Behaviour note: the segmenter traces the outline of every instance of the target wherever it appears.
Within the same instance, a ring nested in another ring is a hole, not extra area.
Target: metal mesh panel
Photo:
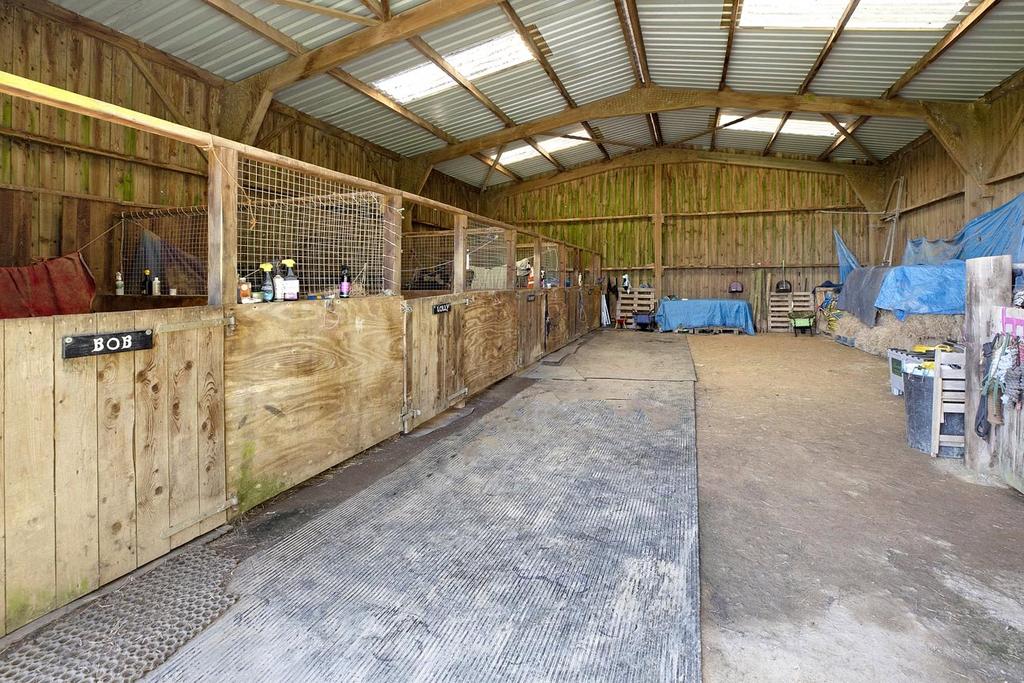
[[[541,267],[544,287],[560,287],[564,285],[561,268],[560,257],[560,245],[546,242],[542,244],[541,253]]]
[[[532,243],[529,244],[519,244],[516,248],[516,288],[528,288],[532,284],[535,286],[536,269],[534,261],[534,247]]]
[[[380,195],[325,178],[249,158],[240,158],[238,173],[240,189],[238,200],[238,273],[252,280],[261,278],[260,263],[280,264],[281,259],[295,259],[302,294],[330,295],[337,292],[343,268],[347,268],[352,285],[350,293],[354,296],[380,294],[391,277],[390,264],[385,257],[385,248],[396,243],[400,225]]]
[[[466,235],[466,290],[506,289],[508,280],[508,234],[503,228],[471,228]]]
[[[179,296],[205,296],[207,292],[207,257],[208,214],[206,207],[192,207],[121,214],[121,233],[120,268],[125,284],[125,293],[131,295],[143,295],[144,269],[150,269],[152,277],[160,279],[162,294],[169,294],[173,288]]]
[[[402,291],[450,291],[452,287],[454,244],[454,233],[450,232],[415,233],[402,236]]]

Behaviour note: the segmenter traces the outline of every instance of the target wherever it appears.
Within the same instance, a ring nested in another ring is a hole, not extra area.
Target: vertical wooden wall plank
[[[28,318],[6,321],[5,326],[5,507],[7,532],[5,553],[6,575],[6,621],[8,632],[53,609],[55,597],[55,571],[53,397],[53,318]]]
[[[199,483],[197,377],[198,332],[194,329],[159,335],[158,341],[167,357],[167,377],[168,399],[167,425],[168,435],[169,523],[172,528],[180,528],[199,517]],[[198,321],[201,312],[194,308],[166,310],[162,319],[165,323]],[[197,529],[185,528],[182,532],[172,535],[170,541],[173,548],[197,536]]]
[[[97,377],[96,398],[99,420],[97,439],[99,564],[101,585],[132,571],[137,566],[136,551],[136,479],[134,461],[134,425],[135,421],[134,372],[134,353],[122,353],[100,356],[97,360]],[[136,329],[134,312],[100,314],[96,316],[97,332],[123,331]]]
[[[203,328],[199,332],[199,348],[197,368],[199,429],[198,444],[200,512],[204,518],[200,532],[204,533],[218,527],[227,520],[227,511],[214,512],[223,507],[227,496],[226,479],[225,403],[224,380],[224,339],[225,329],[221,326]],[[221,308],[209,308],[204,318],[220,319],[224,314]]]
[[[135,451],[137,530],[137,558],[140,566],[170,551],[170,539],[166,536],[169,528],[167,397],[167,360],[170,341],[166,335],[155,340],[154,349],[135,351]],[[164,317],[165,311],[136,311],[136,328],[152,330]]]
[[[56,548],[56,596],[58,605],[64,604],[99,587],[97,450],[97,392],[96,357],[87,357],[64,360],[62,356],[63,338],[70,335],[95,333],[95,315],[54,317],[53,351],[54,355],[54,417]]]

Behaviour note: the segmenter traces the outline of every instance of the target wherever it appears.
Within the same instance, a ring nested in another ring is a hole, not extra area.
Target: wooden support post
[[[401,293],[402,231],[402,195],[391,195],[386,198],[386,204],[383,208],[385,223],[384,229],[383,264],[383,289],[392,291],[396,295]]]
[[[558,274],[559,278],[558,287],[563,288],[565,287],[565,281],[568,270],[568,251],[565,244],[559,243],[558,246]]]
[[[966,355],[965,465],[976,472],[987,473],[998,465],[992,461],[992,449],[990,443],[976,434],[973,428],[982,398],[980,392],[982,377],[982,345],[991,339],[992,306],[1010,305],[1012,293],[1011,289],[1012,269],[1011,257],[1002,256],[968,259],[967,266],[965,333]]]
[[[542,278],[542,241],[539,236],[534,238],[533,248],[534,254],[533,258],[534,276],[534,288],[538,289],[543,287]]]
[[[516,288],[516,275],[517,271],[516,264],[516,251],[517,232],[514,230],[506,230],[507,248],[507,272],[506,289],[513,290]]]
[[[993,188],[989,185],[978,183],[972,175],[964,173],[964,224],[989,211],[993,208]]]
[[[655,301],[660,300],[663,290],[663,246],[662,231],[664,220],[662,197],[662,186],[663,164],[657,162],[653,167],[653,195],[652,199],[653,209],[653,225],[652,232],[654,267],[654,285]]]
[[[457,294],[465,291],[466,265],[466,232],[468,225],[468,216],[464,214],[455,215],[454,228],[453,271],[452,272],[452,292]]]
[[[207,284],[209,305],[229,305],[236,303],[238,278],[237,267],[237,207],[238,185],[238,151],[216,145],[209,156],[208,201],[208,273]]]

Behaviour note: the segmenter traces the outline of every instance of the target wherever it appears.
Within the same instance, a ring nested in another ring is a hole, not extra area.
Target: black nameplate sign
[[[63,342],[62,357],[66,359],[117,353],[128,352],[153,348],[153,335],[152,330],[129,331],[89,335],[79,335],[64,337]]]
[[[536,300],[536,295],[534,294],[530,294],[528,295],[527,296],[527,302],[532,302]]]
[[[436,316],[436,314],[446,313],[450,311],[452,306],[451,302],[446,303],[441,303],[433,305],[433,312]]]

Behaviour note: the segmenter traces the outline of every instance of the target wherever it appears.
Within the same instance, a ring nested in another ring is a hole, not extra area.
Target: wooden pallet
[[[624,318],[626,328],[635,329],[635,326],[633,317],[635,313],[643,313],[652,312],[656,309],[656,304],[653,290],[647,289],[635,290],[628,293],[620,293],[618,297],[616,318]]]
[[[942,428],[945,423],[947,414],[958,413],[965,414],[966,388],[965,371],[967,355],[963,352],[946,352],[935,350],[935,371],[933,389],[933,401],[931,439],[931,456],[937,457],[942,446],[965,447],[965,436],[943,433]]]
[[[809,292],[794,292],[790,293],[772,293],[769,297],[769,315],[768,328],[770,332],[790,332],[791,328],[789,313],[793,311],[811,311],[815,310],[813,294]]]

